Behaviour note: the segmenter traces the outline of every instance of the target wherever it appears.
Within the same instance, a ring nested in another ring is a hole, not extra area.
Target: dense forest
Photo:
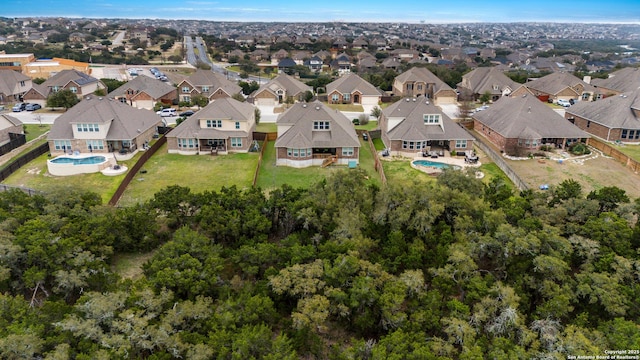
[[[156,194],[151,201],[132,207],[112,207],[101,204],[97,194],[62,191],[30,196],[18,191],[0,192],[0,358],[5,359],[469,359],[563,359],[575,355],[604,355],[606,351],[640,349],[640,228],[637,218],[640,202],[629,199],[622,190],[610,186],[585,195],[577,182],[568,180],[547,191],[515,192],[498,179],[486,184],[458,171],[446,171],[432,184],[371,186],[362,171],[341,171],[306,190],[284,186],[265,194],[259,189],[224,188],[218,192],[192,193],[187,187],[171,186]],[[146,254],[139,277],[126,277],[112,265],[126,253]]]

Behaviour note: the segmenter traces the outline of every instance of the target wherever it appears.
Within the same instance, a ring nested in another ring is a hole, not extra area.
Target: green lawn
[[[277,125],[274,123],[261,123],[256,126],[256,132],[263,132],[267,133],[272,132],[277,132]]]
[[[503,179],[505,183],[509,185],[512,189],[516,189],[513,183],[498,166],[494,163],[487,163],[480,165],[479,170],[483,172],[485,175],[482,180],[486,185],[494,178],[499,177]]]
[[[143,202],[151,199],[155,193],[170,185],[188,186],[194,192],[198,193],[207,190],[218,191],[223,187],[228,187],[235,185],[240,189],[251,187],[255,170],[257,166],[258,153],[244,153],[214,156],[208,155],[190,155],[168,154],[166,144],[149,160],[143,168],[146,173],[137,173],[121,199],[119,205],[128,206],[139,202]]]
[[[44,154],[18,170],[3,182],[8,185],[26,187],[46,192],[71,190],[90,191],[95,192],[101,196],[103,203],[107,203],[113,195],[125,175],[113,176],[106,176],[100,173],[75,175],[61,177],[49,175],[47,171],[47,164],[48,154]],[[135,161],[133,159],[128,161],[119,163],[126,165],[130,168]]]
[[[358,130],[364,130],[368,131],[376,129],[378,125],[378,122],[376,121],[370,121],[365,125],[357,125],[354,127]]]
[[[637,161],[640,161],[640,145],[619,145],[611,144],[612,143],[608,144],[623,153],[627,155],[633,159]]]
[[[51,126],[52,125],[44,125],[28,124],[24,124],[23,126],[26,137],[26,141],[28,142],[42,135],[50,130]]]
[[[407,158],[394,160],[386,160],[382,161],[385,174],[388,184],[404,184],[408,185],[414,182],[430,182],[435,181],[436,177],[432,177],[421,171],[410,167],[411,160]]]
[[[276,157],[275,153],[274,142],[269,142],[265,151],[258,179],[257,186],[268,192],[285,184],[288,184],[295,188],[307,188],[321,180],[332,173],[341,169],[347,169],[347,166],[331,166],[324,168],[315,166],[301,169],[284,166],[276,166]],[[358,166],[366,172],[370,182],[380,186],[381,181],[373,166],[373,156],[365,142],[361,140],[360,157],[360,162]]]
[[[360,105],[352,104],[325,104],[329,107],[340,111],[355,112],[364,112],[364,108]]]

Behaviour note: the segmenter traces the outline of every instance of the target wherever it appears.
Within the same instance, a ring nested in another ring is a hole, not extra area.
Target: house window
[[[343,94],[343,100],[346,102],[350,101],[351,96],[350,96],[351,94],[346,93],[348,94]]]
[[[298,157],[302,158],[313,155],[312,154],[312,150],[310,149],[304,148],[300,149],[294,148],[287,148],[287,156],[290,158],[298,158]]]
[[[184,96],[183,99],[183,101],[188,102],[190,102],[191,101],[191,97],[189,96]]]
[[[188,93],[190,92],[190,88],[186,86],[184,87],[182,87],[182,92],[184,93]]]
[[[242,147],[242,138],[236,137],[232,137],[231,140],[231,147],[234,148],[238,148]]]
[[[209,91],[209,86],[203,86],[202,88],[202,92],[204,93],[208,93]]]
[[[587,121],[586,127],[589,128],[591,123],[591,121]]]
[[[52,86],[51,90],[54,94],[55,93],[59,91],[59,86]]]
[[[178,141],[178,146],[179,148],[188,149],[192,149],[197,147],[197,143],[196,139],[190,138],[186,139],[182,138],[183,139],[179,138]]]
[[[72,149],[71,148],[71,141],[69,140],[54,140],[54,146],[55,150],[60,150],[64,151]]]
[[[20,81],[20,83],[19,83],[21,87],[24,87],[25,85],[25,81]]]
[[[467,148],[467,140],[456,140],[455,147],[456,148]]]
[[[235,129],[240,129],[240,122],[236,121],[235,124]]]
[[[427,141],[403,141],[402,149],[416,150],[419,150],[425,148],[426,148]]]
[[[221,128],[222,126],[222,121],[220,120],[206,120],[206,127],[209,128]]]
[[[104,148],[104,142],[101,140],[87,140],[86,142],[88,150],[103,150]]]
[[[423,114],[424,125],[425,124],[439,124],[440,122],[440,114]]]
[[[627,129],[623,129],[621,134],[621,138],[624,139],[628,138],[627,137],[628,130]]]
[[[333,94],[332,97],[332,101],[334,102],[338,102],[339,100],[339,94]]]
[[[98,124],[88,124],[84,123],[86,124],[77,124],[77,131],[80,132],[97,132],[99,131],[99,127]]]
[[[313,124],[313,129],[316,130],[329,130],[330,128],[330,126],[329,121],[314,121]]]
[[[77,94],[78,91],[77,87],[73,86],[68,89],[72,92],[72,93]]]
[[[421,91],[423,87],[422,84],[418,84],[417,86],[417,90]]]
[[[354,154],[354,148],[352,147],[343,147],[342,150],[342,156],[353,156]]]

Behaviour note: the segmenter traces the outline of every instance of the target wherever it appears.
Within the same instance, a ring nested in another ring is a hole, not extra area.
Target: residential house
[[[188,155],[201,154],[226,154],[230,152],[247,152],[253,141],[253,132],[256,126],[255,115],[255,107],[248,103],[238,101],[232,98],[220,98],[210,103],[182,122],[173,130],[166,135],[167,140],[168,152]]]
[[[265,50],[261,49],[257,49],[252,52],[251,51],[250,57],[252,61],[257,62],[265,61],[269,59],[269,53]]]
[[[12,140],[17,134],[24,134],[23,124],[20,120],[13,116],[7,113],[3,114],[0,114],[0,144],[5,144]]]
[[[473,100],[478,100],[483,94],[488,93],[491,95],[491,101],[496,101],[502,97],[510,94],[520,85],[508,77],[501,71],[491,67],[479,67],[464,75],[461,82],[456,85],[460,93],[466,93],[473,96]]]
[[[293,54],[292,58],[297,65],[303,65],[305,61],[311,57],[311,53],[308,51],[297,51]]]
[[[555,72],[542,77],[530,80],[513,91],[512,96],[521,96],[525,94],[530,94],[539,98],[544,101],[548,99],[554,102],[561,100],[574,100],[591,101],[601,96],[600,90],[573,75],[569,73]]]
[[[589,135],[565,120],[558,113],[534,96],[526,94],[521,96],[502,97],[487,109],[473,114],[474,130],[488,139],[501,151],[511,155],[521,156],[538,151],[542,145],[549,145],[559,148],[564,148],[575,142],[587,140]]]
[[[250,96],[253,100],[254,104],[260,106],[275,106],[287,102],[297,102],[304,101],[307,92],[313,92],[313,88],[305,84],[293,77],[284,73],[281,73],[276,77],[263,85]]]
[[[28,77],[17,71],[11,70],[0,70],[0,104],[4,104],[8,103],[21,101],[26,92],[33,86],[31,78]]]
[[[241,93],[242,89],[239,85],[227,79],[224,75],[207,70],[199,69],[190,76],[179,83],[177,87],[179,100],[182,102],[190,102],[194,96],[204,96],[210,101],[221,98],[227,97],[231,97],[235,94]]]
[[[342,54],[337,55],[335,59],[333,59],[330,63],[330,68],[335,71],[337,71],[339,75],[340,75],[351,72],[352,63],[351,62],[350,58],[346,53],[342,53]]]
[[[394,80],[392,88],[394,95],[406,97],[410,97],[423,96],[434,101],[435,105],[448,104],[454,104],[457,100],[457,93],[451,87],[441,80],[425,67],[414,67],[398,75]]]
[[[319,72],[322,70],[323,64],[323,60],[320,58],[316,56],[312,56],[312,57],[306,60],[305,60],[303,65],[308,67],[310,71],[315,72]]]
[[[123,154],[130,154],[147,146],[157,132],[157,127],[162,124],[161,118],[153,112],[148,110],[135,108],[121,102],[101,97],[91,97],[80,102],[55,119],[47,138],[51,155],[55,156],[73,152],[84,153],[106,153],[119,152]]]
[[[640,88],[640,67],[626,67],[610,73],[607,79],[593,79],[591,82],[592,85],[600,89],[600,91],[604,96],[615,95],[636,90],[636,89]]]
[[[28,102],[37,103],[44,107],[48,96],[61,90],[68,90],[75,94],[80,99],[97,91],[106,91],[107,87],[102,81],[84,73],[76,70],[63,70],[48,79],[40,85],[34,85],[23,97],[23,101]]]
[[[353,126],[349,119],[339,111],[331,109],[319,101],[309,103],[298,103],[294,105],[285,112],[279,115],[276,122],[278,135],[275,145],[276,151],[276,165],[300,168],[314,166],[327,166],[331,164],[348,165],[355,165],[359,163],[359,156],[360,142]]]
[[[109,93],[108,97],[128,104],[134,107],[145,109],[153,109],[157,102],[170,105],[178,98],[176,87],[159,80],[146,76],[136,76],[136,77]]]
[[[389,58],[384,59],[381,64],[385,69],[392,69],[397,71],[397,70],[401,68],[403,64],[396,58],[392,57],[387,57]]]
[[[271,60],[273,65],[277,65],[281,61],[284,59],[289,57],[289,55],[287,51],[283,49],[281,49],[272,54],[271,56]]]
[[[407,62],[419,58],[419,52],[415,50],[411,49],[396,49],[392,51],[391,50],[390,56],[398,61],[403,61]]]
[[[327,85],[327,90],[328,102],[332,104],[360,104],[364,106],[376,106],[381,100],[382,93],[371,84],[356,74],[352,73],[348,73],[335,80]]]
[[[572,106],[566,109],[565,118],[579,128],[591,134],[607,141],[637,144],[640,144],[640,89],[636,87],[635,91],[623,93],[619,95],[613,96],[594,102],[579,102]]]
[[[473,137],[464,129],[452,120],[431,102],[423,98],[407,97],[396,102],[383,110],[379,122],[382,140],[385,146],[392,154],[410,157],[420,156],[424,152],[433,151],[442,155],[446,152],[454,150],[459,151],[473,150]]]
[[[359,37],[352,42],[352,48],[356,50],[363,49],[367,49],[369,45],[368,41],[363,37]]]
[[[293,74],[294,70],[294,68],[297,64],[296,63],[293,59],[289,58],[285,58],[278,62],[277,68],[278,66],[278,72],[280,73]]]

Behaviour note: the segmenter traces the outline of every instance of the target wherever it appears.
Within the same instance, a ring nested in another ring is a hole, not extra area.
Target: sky
[[[356,0],[337,1],[279,0],[274,1],[236,0],[221,1],[211,0],[63,0],[2,0],[1,17],[55,17],[179,19],[221,21],[298,22],[327,22],[331,21],[431,23],[494,22],[539,22],[628,23],[640,24],[640,0],[540,0],[536,1],[474,0]]]

